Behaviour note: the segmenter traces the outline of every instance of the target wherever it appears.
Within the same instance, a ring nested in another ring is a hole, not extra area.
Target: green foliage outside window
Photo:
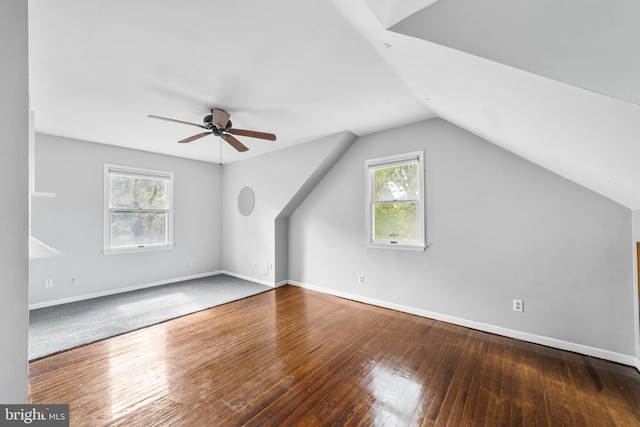
[[[418,162],[374,169],[374,176],[373,225],[374,229],[373,236],[375,240],[409,241],[418,241],[418,213],[419,187],[420,183],[418,173],[419,169]]]
[[[374,227],[375,232],[374,239],[379,240],[408,241],[413,241],[417,240],[417,229],[416,225],[417,213],[417,207],[415,203],[409,203],[405,204],[390,204],[376,205],[374,208],[374,216],[375,220]]]
[[[111,175],[111,192],[110,196],[111,218],[111,246],[115,247],[150,244],[160,244],[167,243],[167,181],[162,179],[146,178],[122,175]]]
[[[110,205],[112,208],[133,209],[165,209],[167,204],[166,195],[166,180],[118,175],[111,175],[111,201]]]

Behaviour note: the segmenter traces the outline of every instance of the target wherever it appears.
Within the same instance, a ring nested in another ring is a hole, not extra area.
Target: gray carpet
[[[28,356],[30,361],[82,345],[118,335],[175,318],[257,294],[274,288],[225,275],[217,275],[208,277],[128,292],[33,310],[30,311]]]

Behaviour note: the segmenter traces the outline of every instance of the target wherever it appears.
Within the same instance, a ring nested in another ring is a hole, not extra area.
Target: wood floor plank
[[[286,286],[252,297],[31,362],[29,400],[33,403],[69,403],[72,426],[201,426],[222,425],[275,426],[286,425],[323,426],[329,425],[348,426],[389,425],[394,426],[509,426],[530,425],[567,426],[640,426],[640,372],[630,367],[363,304],[291,286]]]

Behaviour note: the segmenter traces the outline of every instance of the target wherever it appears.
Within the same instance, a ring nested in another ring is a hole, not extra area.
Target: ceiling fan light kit
[[[229,113],[221,109],[213,108],[210,115],[205,116],[203,120],[203,125],[170,118],[152,115],[147,116],[150,118],[162,120],[199,127],[208,131],[206,131],[178,141],[180,143],[188,143],[211,134],[220,137],[238,151],[243,152],[249,149],[237,139],[234,135],[236,135],[273,141],[276,141],[276,134],[233,128]]]

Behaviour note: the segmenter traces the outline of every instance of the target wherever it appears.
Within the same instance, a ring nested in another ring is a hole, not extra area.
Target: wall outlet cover
[[[513,311],[519,312],[523,312],[524,310],[523,300],[514,299],[513,302]]]

